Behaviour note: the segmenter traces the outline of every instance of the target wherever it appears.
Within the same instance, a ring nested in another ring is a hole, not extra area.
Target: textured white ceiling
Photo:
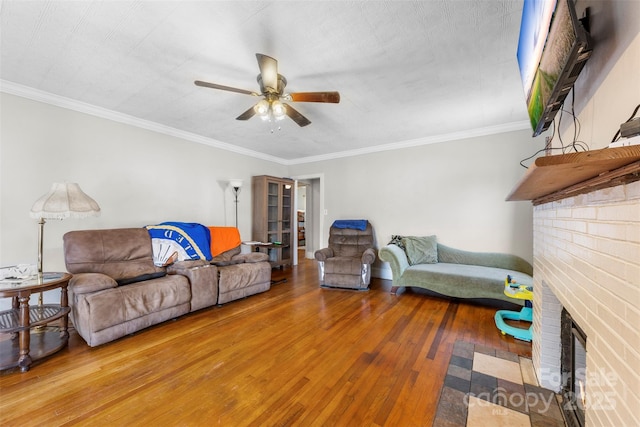
[[[484,129],[524,128],[527,117],[515,56],[522,5],[520,0],[450,0],[436,1],[2,1],[0,13],[1,39],[0,77],[5,88],[19,85],[151,122],[286,161],[321,158],[351,151],[361,152],[379,147]],[[258,91],[256,52],[276,57],[280,72],[288,79],[288,92],[337,90],[342,95],[340,104],[295,103],[294,107],[313,122],[303,129],[287,118],[272,135],[268,124],[255,117],[247,122],[234,119],[257,101],[255,97],[194,86],[194,79]]]

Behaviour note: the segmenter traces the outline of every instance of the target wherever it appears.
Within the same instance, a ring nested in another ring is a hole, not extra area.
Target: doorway
[[[295,248],[294,253],[294,265],[298,265],[298,254],[303,257],[309,259],[313,259],[315,251],[321,248],[324,216],[322,213],[324,208],[323,185],[323,174],[309,176],[302,176],[292,177],[296,183],[296,207],[297,211],[295,216],[296,222],[295,226],[297,232],[296,236],[300,237],[299,219],[303,219],[304,235],[304,240],[302,243],[300,239],[294,239]],[[304,251],[299,251],[297,247],[304,248]],[[299,215],[299,211],[303,211],[304,215]]]
[[[306,237],[307,229],[307,209],[306,196],[308,184],[302,182],[298,182],[296,193],[296,206],[297,210],[296,214],[297,220],[297,233],[298,255],[306,259],[306,245],[307,235]]]

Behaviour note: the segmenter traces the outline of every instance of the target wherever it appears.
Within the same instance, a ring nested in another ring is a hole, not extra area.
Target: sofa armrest
[[[316,251],[315,252],[314,256],[317,261],[326,261],[327,258],[330,258],[334,256],[333,250],[329,248],[323,248]]]
[[[252,263],[269,261],[269,255],[265,253],[261,252],[252,252],[250,253],[233,255],[232,260],[240,260],[246,263]]]
[[[364,252],[361,259],[363,264],[369,264],[369,265],[374,263],[376,259],[376,253],[374,249],[373,248],[369,248],[364,251]]]
[[[392,271],[393,280],[398,280],[409,266],[408,259],[404,250],[397,246],[398,245],[390,244],[385,246],[380,249],[378,254],[381,260],[389,263]]]
[[[170,274],[176,274],[184,276],[188,278],[191,288],[191,307],[190,311],[194,311],[202,308],[211,306],[217,304],[218,290],[218,270],[216,266],[205,263],[206,264],[185,268],[175,267],[171,269]]]
[[[117,282],[111,277],[101,273],[81,273],[73,275],[69,282],[70,291],[76,294],[82,294],[91,293],[106,289],[115,288],[118,286]]]

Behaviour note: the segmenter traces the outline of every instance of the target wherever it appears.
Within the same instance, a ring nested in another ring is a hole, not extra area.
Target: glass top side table
[[[24,372],[29,370],[33,361],[46,357],[65,347],[68,341],[68,314],[70,310],[68,303],[67,285],[72,276],[68,273],[46,273],[27,279],[0,279],[0,298],[12,298],[12,309],[0,312],[0,334],[10,334],[10,339],[0,339],[0,370],[18,367]],[[60,304],[28,305],[31,294],[50,290],[60,288],[61,292]],[[61,325],[57,328],[50,328],[45,325],[59,319]]]

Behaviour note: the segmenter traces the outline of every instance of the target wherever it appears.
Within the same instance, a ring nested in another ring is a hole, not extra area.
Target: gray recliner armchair
[[[368,221],[360,220],[335,221],[330,230],[329,242],[328,247],[315,251],[315,258],[318,262],[319,279],[321,287],[330,287],[363,290],[368,290],[371,276],[371,265],[375,262],[376,254],[374,247],[374,237],[372,228]]]

